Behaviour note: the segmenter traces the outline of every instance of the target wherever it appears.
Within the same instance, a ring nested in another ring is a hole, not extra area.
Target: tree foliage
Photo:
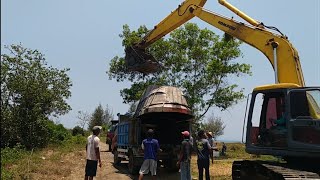
[[[239,47],[241,43],[237,40],[228,38],[221,38],[209,29],[201,29],[195,24],[187,22],[184,26],[172,32],[169,37],[165,39],[161,39],[154,43],[147,49],[164,68],[159,72],[147,75],[137,72],[129,72],[125,65],[124,57],[117,56],[112,59],[107,73],[110,79],[116,79],[118,82],[127,80],[132,82],[131,88],[122,89],[120,93],[125,103],[136,102],[140,97],[147,86],[153,84],[175,86],[181,88],[186,96],[189,105],[196,115],[197,119],[201,119],[210,108],[214,106],[224,110],[236,103],[244,97],[243,90],[238,88],[237,84],[228,82],[232,79],[241,75],[250,74],[250,65],[236,62],[234,60],[242,55]],[[148,32],[146,26],[140,26],[137,31],[131,31],[127,25],[123,25],[123,33],[119,35],[122,39],[122,45],[126,47],[140,41]]]
[[[207,132],[212,132],[215,138],[224,134],[225,125],[221,118],[219,117],[210,116],[206,121],[202,123],[202,128]]]
[[[104,110],[101,104],[99,104],[96,108],[92,114],[91,119],[89,123],[89,130],[90,130],[95,126],[101,126],[105,128],[103,129],[107,129],[111,120],[113,119],[113,113],[109,106],[106,106],[106,107]]]
[[[6,46],[7,54],[1,54],[1,146],[14,146],[17,142],[28,148],[39,147],[43,147],[49,142],[50,136],[50,123],[49,117],[62,115],[68,112],[71,108],[65,100],[71,96],[70,88],[72,84],[67,74],[70,69],[58,69],[48,65],[43,54],[38,51],[25,48],[19,45]]]
[[[107,105],[104,111],[103,120],[103,124],[107,125],[108,126],[111,121],[111,119],[112,121],[114,117],[112,109]]]
[[[84,129],[83,128],[79,126],[75,126],[72,130],[72,136],[80,135],[84,136]]]

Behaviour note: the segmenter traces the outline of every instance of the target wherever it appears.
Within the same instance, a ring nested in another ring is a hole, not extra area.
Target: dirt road
[[[107,152],[107,146],[104,142],[100,142],[100,146],[102,163],[102,167],[98,168],[97,175],[95,179],[98,180],[134,180],[138,179],[138,176],[131,176],[129,173],[127,168],[128,162],[123,162],[118,166],[114,166],[113,163],[113,155],[111,152]],[[77,180],[82,179],[84,178],[85,158],[85,150],[84,150],[80,152],[82,155],[80,159],[69,159],[73,161],[77,161],[80,163],[73,163],[73,167],[70,175],[63,179],[72,180]],[[157,173],[158,173],[157,180],[176,180],[180,179],[180,174],[178,173],[171,173],[167,172],[164,168],[160,167]],[[152,178],[148,175],[144,177],[144,180],[148,180]]]

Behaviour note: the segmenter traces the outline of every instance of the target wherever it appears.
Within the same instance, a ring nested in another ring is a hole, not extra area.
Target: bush
[[[10,166],[21,159],[28,154],[27,153],[27,152],[22,146],[18,145],[16,147],[10,148],[9,147],[3,148],[1,150],[1,179],[13,179],[13,175],[10,171]]]
[[[75,135],[77,136],[73,136],[70,140],[73,144],[80,144],[81,145],[86,144],[86,138],[85,138],[81,135]]]
[[[70,138],[71,136],[70,132],[61,124],[56,125],[54,122],[50,121],[48,121],[48,125],[47,123],[49,133],[48,134],[49,139],[49,143],[61,143],[61,142],[66,140]]]
[[[75,126],[72,130],[72,136],[80,135],[84,136],[84,132],[83,128],[82,128],[79,126]]]
[[[86,144],[86,138],[84,136],[77,134],[79,135],[74,136],[70,136],[72,137],[62,142],[59,146],[60,147],[62,151],[69,152],[80,147],[80,148],[84,148]]]

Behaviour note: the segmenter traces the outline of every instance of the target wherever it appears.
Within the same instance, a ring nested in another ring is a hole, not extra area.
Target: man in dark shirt
[[[190,133],[187,131],[183,131],[182,133],[184,140],[182,141],[180,153],[179,160],[177,163],[177,166],[180,166],[180,172],[181,180],[191,180],[190,165],[191,158],[192,144],[190,141]]]
[[[222,144],[223,142],[222,151],[221,152],[222,156],[225,156],[226,154],[227,147],[223,141]]]
[[[199,130],[198,135],[198,140],[196,141],[197,157],[198,157],[197,161],[199,176],[198,180],[203,180],[203,168],[205,171],[206,180],[210,180],[209,169],[209,165],[210,159],[209,155],[212,150],[212,148],[209,143],[205,134],[205,131],[203,130]]]
[[[153,139],[153,135],[154,133],[152,129],[149,129],[147,132],[147,139],[144,139],[141,145],[141,146],[144,151],[144,161],[141,167],[139,172],[140,176],[139,175],[139,180],[142,180],[144,174],[148,174],[150,170],[152,177],[152,179],[156,179],[157,161],[157,152],[160,151],[161,151],[158,141],[159,140]]]

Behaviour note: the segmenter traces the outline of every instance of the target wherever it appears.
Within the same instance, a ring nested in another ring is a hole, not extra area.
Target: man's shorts
[[[85,169],[85,176],[92,176],[90,177],[96,176],[97,168],[98,161],[94,160],[87,160],[87,161]]]
[[[144,160],[144,161],[140,169],[139,174],[148,174],[149,172],[150,171],[151,171],[151,175],[154,176],[156,175],[157,165],[157,161],[152,159],[148,159]]]

